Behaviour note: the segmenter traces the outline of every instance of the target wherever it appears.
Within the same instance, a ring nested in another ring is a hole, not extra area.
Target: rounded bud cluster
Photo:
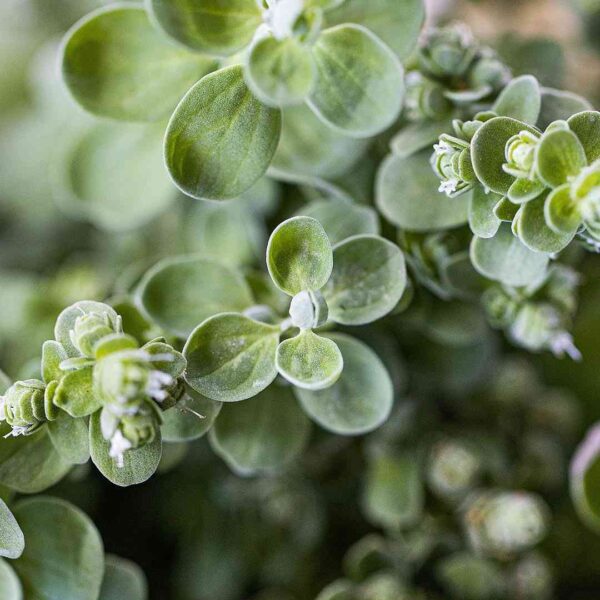
[[[0,421],[4,421],[12,427],[12,435],[16,436],[31,433],[47,420],[45,406],[45,384],[41,381],[33,379],[15,382],[0,399]]]
[[[112,321],[109,313],[98,313],[92,312],[83,314],[76,319],[73,328],[70,333],[72,343],[83,356],[90,358],[94,358],[94,349],[97,343],[105,337],[114,333],[119,333],[119,326]]]
[[[322,326],[327,322],[328,316],[328,306],[322,294],[318,291],[302,291],[292,298],[289,312],[292,325],[301,329],[301,330],[312,329]]]
[[[480,494],[468,507],[464,516],[464,521],[468,536],[475,550],[490,556],[505,558],[528,549],[541,542],[547,533],[549,512],[547,507],[538,496],[525,492],[489,492]]]
[[[478,50],[478,46],[470,29],[462,23],[457,23],[443,28],[435,28],[429,31],[419,52],[419,56],[422,67],[427,71],[438,77],[455,77],[464,75],[476,56]]]
[[[475,89],[489,87],[491,92],[496,92],[500,90],[508,84],[511,78],[511,69],[501,61],[492,50],[487,48],[482,52],[482,56],[477,59],[469,73],[468,78],[470,86]]]
[[[508,140],[505,147],[505,156],[506,162],[503,166],[504,171],[515,177],[533,180],[535,179],[535,151],[540,138],[527,131],[523,131]]]
[[[443,86],[422,75],[419,71],[410,71],[405,78],[406,89],[404,114],[408,120],[417,121],[424,119],[429,119],[438,120],[448,114],[451,109],[451,102],[444,96],[445,89]]]

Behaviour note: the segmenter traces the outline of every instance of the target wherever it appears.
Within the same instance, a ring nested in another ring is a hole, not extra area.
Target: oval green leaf
[[[21,584],[15,572],[8,562],[0,559],[0,600],[23,600],[23,592]]]
[[[469,194],[464,194],[455,198],[448,198],[438,192],[439,180],[431,168],[429,161],[430,152],[423,152],[407,157],[389,155],[382,164],[377,175],[376,188],[376,202],[379,209],[386,218],[395,225],[409,231],[422,232],[449,228],[461,225],[467,221],[468,216]]]
[[[196,256],[188,256],[164,259],[147,272],[138,287],[138,298],[143,309],[150,319],[172,334],[185,338],[190,332],[207,318],[223,312],[241,312],[253,304],[252,294],[244,278],[238,271],[215,260]]]
[[[138,565],[128,560],[112,555],[106,555],[104,576],[98,600],[147,600],[148,596],[148,587],[145,575]]]
[[[485,188],[481,185],[475,185],[471,193],[468,216],[470,229],[477,237],[488,238],[493,237],[496,233],[500,225],[500,220],[494,212],[494,209],[501,199],[501,196],[490,191],[486,192]]]
[[[157,24],[170,36],[181,43],[197,51],[218,56],[229,56],[248,45],[261,21],[261,14],[257,0],[178,0],[146,0],[147,8]]]
[[[225,405],[209,435],[211,445],[215,452],[224,459],[235,472],[242,474],[252,474],[258,472],[271,472],[283,468],[300,455],[308,441],[310,430],[310,422],[299,406],[289,388],[278,386],[273,386],[261,392],[258,396],[240,404]]]
[[[341,353],[337,345],[331,340],[320,336],[309,330],[303,330],[297,336],[284,341],[277,347],[276,363],[279,373],[292,384],[301,388],[309,390],[319,390],[331,386],[340,376],[344,365]]]
[[[591,110],[592,106],[589,102],[580,96],[571,92],[549,88],[542,88],[542,104],[540,114],[538,121],[538,127],[543,130],[554,121],[559,120],[566,120],[577,113],[584,111]]]
[[[76,23],[66,35],[63,46],[62,59],[62,73],[64,81],[76,101],[89,111],[100,116],[129,121],[153,121],[167,116],[189,88],[203,76],[216,68],[215,60],[192,53],[170,42],[153,27],[144,8],[134,4],[121,3],[99,9]]]
[[[516,287],[524,286],[538,280],[545,273],[549,259],[548,255],[540,252],[535,252],[526,247],[519,239],[514,236],[509,223],[503,223],[494,237],[487,239],[474,237],[471,243],[470,252],[472,262],[477,271],[486,277]]]
[[[280,224],[272,233],[267,248],[267,266],[272,279],[279,289],[291,296],[305,290],[316,291],[322,288],[328,282],[333,266],[333,254],[330,241],[321,224],[315,219],[308,217],[294,217]]]
[[[84,419],[75,419],[64,415],[53,421],[49,421],[47,425],[49,436],[56,450],[63,460],[72,464],[84,464],[90,459],[88,427]]]
[[[576,134],[585,151],[587,162],[590,164],[600,157],[600,112],[590,110],[578,113],[572,116],[568,119],[569,128]]]
[[[549,227],[557,233],[575,233],[582,221],[581,214],[577,203],[573,199],[570,192],[571,186],[566,184],[557,188],[551,192],[546,201],[544,209],[545,220]]]
[[[200,438],[210,430],[221,410],[222,404],[204,397],[189,388],[182,399],[172,408],[163,413],[163,422],[161,429],[163,442],[179,442],[190,441]]]
[[[387,420],[393,404],[393,387],[389,374],[378,356],[364,343],[344,334],[333,334],[329,336],[339,346],[344,362],[344,370],[336,383],[327,389],[315,391],[298,388],[294,390],[303,408],[312,419],[324,428],[334,433],[345,435],[357,435],[367,433],[377,428]]]
[[[586,153],[577,135],[571,131],[563,129],[548,132],[542,138],[536,149],[536,171],[541,180],[550,187],[555,188],[562,185],[578,174],[581,169],[587,165]]]
[[[359,235],[346,240],[334,247],[334,265],[331,277],[323,292],[329,308],[329,316],[332,320],[344,325],[363,325],[381,318],[393,310],[404,293],[407,281],[405,260],[402,252],[396,245],[381,237],[370,235]]]
[[[192,333],[186,343],[183,352],[188,362],[186,380],[191,387],[201,394],[216,401],[233,402],[244,400],[256,395],[271,384],[277,374],[275,356],[280,334],[279,328],[255,321],[242,315],[233,313],[224,313],[206,320]]]
[[[397,118],[401,109],[404,95],[403,68],[394,53],[378,38],[364,27],[353,25],[340,25],[324,31],[319,37],[313,49],[317,70],[316,82],[307,103],[323,121],[330,126],[354,137],[371,137],[388,128]]]
[[[0,556],[15,559],[21,556],[24,548],[25,542],[23,533],[13,514],[1,498],[0,501]]]
[[[89,426],[89,438],[91,458],[98,470],[110,481],[117,486],[126,487],[139,484],[148,480],[157,470],[162,454],[162,444],[160,432],[151,443],[136,449],[127,450],[124,454],[124,465],[120,469],[114,459],[109,456],[110,444],[102,435],[100,420],[100,410],[91,415]]]
[[[314,84],[316,73],[316,68],[311,49],[294,38],[279,40],[269,36],[258,39],[253,45],[249,53],[245,70],[246,82],[256,97],[269,106],[280,107],[300,104],[310,93]]]
[[[499,116],[509,117],[527,123],[531,125],[535,125],[539,117],[541,106],[541,92],[539,84],[536,78],[531,75],[523,75],[512,80],[504,89],[498,97],[492,108]]]
[[[185,193],[195,198],[204,198],[218,200],[235,198],[251,187],[266,171],[278,145],[281,128],[281,112],[265,105],[255,98],[245,83],[242,66],[238,65],[222,69],[205,77],[189,90],[171,117],[165,137],[165,158],[168,170],[175,184]]]
[[[502,165],[506,162],[505,153],[505,147],[508,140],[522,131],[528,131],[532,133],[539,133],[535,129],[520,121],[507,117],[494,117],[482,125],[473,137],[471,145],[471,158],[476,175],[482,184],[494,192],[499,194],[506,195],[515,178],[503,170]]]
[[[91,520],[79,509],[64,501],[50,498],[39,497],[21,501],[15,507],[15,515],[22,527],[26,541],[25,549],[21,557],[13,563],[14,568],[21,580],[27,600],[97,600],[104,570],[104,555],[102,541],[99,534]]]

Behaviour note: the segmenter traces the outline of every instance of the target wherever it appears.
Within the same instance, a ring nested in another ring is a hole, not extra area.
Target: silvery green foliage
[[[64,39],[62,51],[62,76],[74,99],[87,110],[98,115],[126,121],[162,121],[171,115],[165,140],[165,160],[172,180],[185,193],[196,198],[226,199],[237,197],[253,185],[266,171],[273,158],[281,136],[282,109],[304,104],[327,127],[349,137],[368,138],[380,133],[395,121],[402,107],[404,91],[402,59],[406,57],[415,44],[424,18],[421,0],[406,3],[380,2],[375,20],[361,1],[321,2],[310,0],[236,0],[225,5],[214,0],[146,0],[144,6],[126,3],[113,4],[89,14],[73,26]]]
[[[141,346],[135,338],[123,332],[121,317],[109,305],[84,300],[67,308],[58,317],[55,329],[55,339],[43,343],[41,370],[43,380],[18,381],[10,386],[0,399],[0,420],[10,426],[10,436],[47,436],[60,459],[66,465],[84,463],[91,457],[100,470],[116,483],[123,485],[138,483],[153,474],[160,458],[160,427],[163,421],[162,413],[176,404],[186,393],[181,377],[185,368],[185,358],[162,338],[155,339]],[[41,446],[31,455],[30,460],[43,450]],[[91,419],[89,431],[87,417]]]

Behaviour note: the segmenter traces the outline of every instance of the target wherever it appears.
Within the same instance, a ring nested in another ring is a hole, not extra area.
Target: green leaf
[[[564,233],[557,233],[550,228],[545,219],[544,211],[547,195],[547,193],[524,205],[516,227],[518,235],[522,242],[529,248],[537,252],[551,253],[557,253],[564,249],[572,240],[576,231],[574,230]]]
[[[508,191],[508,199],[515,204],[522,204],[530,201],[539,196],[543,192],[545,188],[544,184],[538,181],[532,181],[528,179],[521,178],[517,178],[510,187]]]
[[[246,81],[248,85],[257,98],[269,106],[280,107],[300,104],[308,96],[314,85],[316,74],[316,67],[311,48],[294,38],[278,40],[271,36],[256,39],[249,52],[245,71]]]
[[[124,454],[124,466],[119,468],[115,460],[109,456],[110,443],[102,435],[100,420],[100,411],[96,411],[90,418],[89,431],[89,440],[91,457],[94,464],[105,477],[114,484],[121,487],[125,487],[142,483],[148,480],[157,470],[162,454],[162,444],[160,431],[152,442],[136,449],[127,450]]]
[[[378,215],[375,210],[370,207],[346,202],[339,199],[331,198],[332,199],[314,201],[304,206],[297,214],[314,218],[322,225],[330,241],[334,245],[356,235],[365,234],[379,235],[380,231]]]
[[[569,128],[576,134],[585,151],[587,162],[591,164],[600,157],[600,112],[590,110],[578,113],[572,116],[568,119]]]
[[[190,52],[171,43],[152,26],[143,7],[130,4],[116,4],[98,10],[88,15],[75,24],[67,34],[63,43],[62,62],[62,75],[67,86],[76,101],[89,111],[101,116],[130,121],[153,121],[167,116],[185,92],[198,80],[217,66],[214,60]]]
[[[88,427],[84,419],[74,419],[67,416],[62,416],[53,421],[49,421],[47,425],[49,436],[57,452],[65,462],[73,464],[85,464],[90,458]]]
[[[430,152],[422,152],[405,158],[400,156],[390,155],[384,160],[378,172],[376,184],[376,200],[377,206],[384,216],[395,225],[409,231],[423,232],[454,227],[467,221],[469,198],[467,193],[452,199],[438,193],[439,181],[429,163]]]
[[[0,501],[0,556],[15,559],[22,555],[25,544],[23,533],[11,511],[1,498]],[[0,594],[0,599],[3,597]]]
[[[77,130],[59,154],[52,166],[55,199],[64,211],[76,218],[89,221],[107,231],[127,231],[145,224],[166,210],[173,202],[177,195],[164,165],[162,146],[164,134],[164,124],[147,124],[98,121]]]
[[[334,247],[334,265],[331,277],[323,292],[329,308],[329,318],[343,325],[362,325],[378,320],[393,310],[404,293],[407,281],[404,256],[398,246],[381,237],[370,235],[360,235],[347,239]]]
[[[231,404],[225,405],[209,435],[211,445],[215,452],[224,459],[235,472],[242,474],[250,474],[267,471],[269,472],[281,469],[299,456],[307,444],[310,432],[310,422],[298,405],[289,388],[278,386],[273,386],[253,398],[240,404]]]
[[[364,509],[370,521],[377,525],[396,530],[414,525],[418,522],[422,515],[424,504],[424,491],[421,476],[419,463],[416,456],[412,452],[395,456],[380,455],[371,459],[367,475],[367,479],[363,502]]]
[[[494,192],[499,194],[506,195],[515,178],[503,170],[502,165],[506,162],[505,153],[505,146],[509,139],[523,131],[527,131],[531,133],[539,133],[535,129],[520,121],[506,117],[495,117],[484,123],[478,130],[472,139],[471,148],[471,158],[476,175],[482,184]]]
[[[523,75],[512,80],[499,95],[492,108],[499,116],[509,117],[527,123],[531,125],[535,125],[539,117],[541,106],[541,92],[539,84],[536,78],[530,75]]]
[[[344,174],[351,168],[364,153],[368,142],[364,140],[348,137],[328,127],[324,127],[322,122],[306,105],[284,108],[282,129],[280,142],[272,162],[272,167],[284,172],[315,177],[335,178]]]
[[[329,387],[339,378],[344,365],[341,353],[337,345],[331,340],[320,336],[309,330],[303,330],[297,336],[284,341],[277,347],[276,362],[277,368],[280,374],[294,385],[309,390],[319,390]]]
[[[582,217],[579,208],[578,203],[573,200],[570,192],[571,186],[568,184],[564,184],[551,192],[546,201],[544,209],[545,220],[549,227],[557,233],[574,234],[582,222]]]
[[[407,157],[415,153],[427,148],[431,149],[434,144],[438,141],[440,135],[452,130],[452,123],[451,119],[446,119],[438,121],[426,119],[418,122],[405,124],[397,134],[391,140],[390,145],[393,153],[400,157]]]
[[[255,98],[244,82],[243,69],[240,64],[222,69],[205,77],[189,90],[178,106],[170,120],[165,137],[165,158],[168,170],[176,185],[185,193],[193,197],[218,200],[235,198],[251,187],[266,171],[278,145],[281,128],[281,111],[266,106]]]
[[[270,385],[277,375],[275,356],[280,334],[279,328],[255,321],[242,315],[231,313],[224,313],[206,320],[192,333],[186,343],[183,353],[188,362],[186,380],[191,387],[201,394],[216,401],[231,402],[241,401],[254,396]]]
[[[190,441],[200,438],[210,430],[221,410],[222,404],[204,397],[189,388],[182,399],[173,407],[163,413],[163,422],[161,429],[163,442],[179,442]]]
[[[536,170],[541,180],[550,187],[554,188],[566,183],[571,177],[576,176],[587,163],[585,151],[577,136],[571,131],[563,129],[548,132],[543,136],[536,149]]]
[[[520,206],[515,204],[506,197],[503,197],[496,205],[494,208],[494,214],[502,221],[508,222],[512,222],[516,215],[519,210]]]
[[[464,551],[459,551],[445,557],[437,564],[438,577],[446,590],[450,593],[451,597],[463,600],[483,600],[503,597],[505,593],[505,576],[498,563],[492,560]]]
[[[60,370],[60,364],[69,357],[60,343],[52,340],[47,340],[42,347],[42,376],[45,383],[47,384],[54,380],[60,379],[64,374],[64,372]]]
[[[20,501],[15,507],[15,515],[22,527],[26,541],[25,552],[13,565],[21,580],[27,600],[97,600],[100,589],[104,567],[104,555],[102,541],[98,532],[92,522],[81,510],[62,500],[40,497]]]
[[[486,193],[485,188],[481,185],[475,185],[472,191],[469,206],[469,225],[473,233],[477,236],[483,238],[489,238],[495,235],[500,225],[500,220],[493,211],[501,199],[501,196],[490,191]]]
[[[18,492],[26,494],[38,493],[52,486],[65,476],[72,466],[62,459],[55,449],[48,435],[46,428],[43,428],[31,435],[8,439],[4,438],[0,439],[0,483]],[[4,424],[0,429],[0,435],[5,436],[10,429]]]
[[[218,56],[230,56],[249,44],[262,20],[257,0],[201,0],[146,0],[146,6],[156,23],[169,35],[176,40],[197,51]]]
[[[325,231],[319,222],[309,217],[294,217],[280,224],[272,233],[267,248],[267,266],[272,279],[279,289],[291,296],[305,290],[316,291],[322,288],[328,282],[333,266],[333,254],[330,241]]]
[[[105,556],[105,565],[104,576],[98,600],[147,600],[148,596],[148,587],[145,575],[137,564],[125,559],[110,554]]]
[[[595,424],[588,432],[576,452],[572,460],[570,470],[570,481],[571,495],[576,509],[583,521],[596,531],[600,531],[600,425]]]
[[[174,380],[182,376],[186,367],[186,361],[182,354],[174,349],[171,345],[164,342],[156,340],[147,343],[141,348],[152,357],[159,356],[159,360],[151,360],[152,367],[170,375]],[[171,360],[164,360],[160,359],[161,355],[169,355]]]
[[[589,102],[580,96],[571,92],[549,88],[542,88],[542,102],[540,114],[538,121],[538,127],[543,130],[554,121],[561,120],[567,120],[573,115],[582,111],[591,110],[592,106]]]
[[[295,393],[305,411],[314,421],[331,432],[343,435],[360,435],[374,430],[387,420],[393,404],[393,387],[389,374],[378,356],[364,343],[344,334],[332,334],[328,336],[339,346],[344,362],[344,370],[336,383],[327,389],[316,391],[294,388]]]
[[[96,411],[101,407],[101,400],[94,395],[93,382],[93,367],[89,366],[66,373],[60,381],[53,398],[53,404],[64,410],[70,415],[75,418],[84,417],[90,415]]]
[[[4,394],[9,387],[11,386],[12,382],[10,378],[1,370],[0,371],[0,394]]]
[[[164,259],[147,272],[138,287],[138,295],[142,308],[152,321],[169,332],[184,338],[199,324],[208,318],[222,312],[241,312],[253,304],[251,292],[242,275],[236,270],[218,261],[197,256],[186,256]]]
[[[119,320],[118,315],[113,308],[101,302],[89,301],[79,301],[63,310],[58,317],[55,326],[54,332],[56,341],[60,343],[66,351],[69,357],[76,357],[81,355],[71,341],[70,333],[74,327],[76,319],[85,314],[93,313],[102,314],[107,314],[116,331]]]
[[[414,50],[425,19],[425,8],[423,0],[404,0],[400,2],[396,0],[345,0],[338,9],[326,14],[326,23],[332,24],[355,23],[366,27],[378,36],[395,51],[401,59],[407,59]]]
[[[477,271],[486,277],[516,287],[528,285],[537,280],[545,273],[549,259],[547,254],[532,251],[513,235],[509,224],[503,223],[494,237],[487,239],[477,237],[473,238],[470,249],[471,260]]]
[[[23,600],[23,593],[21,584],[15,572],[8,562],[0,559],[0,600]]]
[[[404,93],[403,72],[402,66],[392,51],[367,29],[356,25],[340,25],[322,32],[313,48],[317,69],[317,76],[313,90],[309,97],[308,104],[323,121],[330,126],[354,137],[371,137],[388,128],[397,118],[401,110]]]

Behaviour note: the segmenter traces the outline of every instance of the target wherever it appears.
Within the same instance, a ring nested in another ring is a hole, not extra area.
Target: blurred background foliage
[[[486,326],[478,308],[454,300],[450,305],[427,294],[424,312],[370,329],[368,342],[383,356],[396,380],[396,411],[383,429],[362,439],[339,438],[314,428],[310,448],[288,473],[240,480],[200,440],[192,445],[166,444],[159,476],[141,487],[120,490],[82,466],[49,492],[83,507],[98,526],[108,551],[135,560],[146,572],[152,599],[199,600],[301,600],[313,598],[332,581],[344,578],[357,598],[402,598],[400,589],[380,596],[369,576],[383,564],[392,581],[405,578],[429,592],[427,598],[496,598],[494,590],[468,590],[460,569],[479,572],[491,586],[498,568],[512,586],[509,598],[596,600],[600,593],[600,540],[576,519],[567,491],[567,465],[575,444],[589,424],[600,418],[600,343],[600,267],[594,255],[583,263],[584,278],[573,338],[586,359],[580,363],[516,352]],[[0,10],[0,367],[14,378],[28,376],[61,308],[77,300],[122,297],[156,259],[186,252],[212,253],[246,269],[261,265],[267,232],[279,221],[329,193],[312,185],[294,186],[265,179],[237,204],[202,204],[182,196],[171,186],[149,139],[163,134],[153,126],[112,124],[85,115],[69,99],[58,78],[57,49],[61,34],[78,18],[103,3],[98,0],[2,0]],[[600,2],[592,0],[430,0],[429,21],[465,20],[481,40],[495,48],[516,74],[533,73],[544,85],[569,89],[600,104]],[[455,502],[436,476],[435,453],[440,444],[461,449],[475,462],[474,476],[492,486],[515,486],[543,494],[554,516],[542,555],[527,555],[519,564],[502,560],[473,564],[465,556],[468,525],[451,510]],[[372,175],[388,139],[377,139],[364,160],[365,144],[333,137],[325,142],[332,161],[321,174],[372,204]],[[407,464],[418,469],[412,494],[402,505],[386,502],[386,480],[402,476]],[[539,595],[522,595],[519,577],[539,581]],[[429,558],[444,555],[456,557],[433,572]],[[481,441],[481,448],[464,448],[464,434]],[[286,170],[286,154],[282,151],[274,166]],[[306,173],[315,168],[307,156]]]

